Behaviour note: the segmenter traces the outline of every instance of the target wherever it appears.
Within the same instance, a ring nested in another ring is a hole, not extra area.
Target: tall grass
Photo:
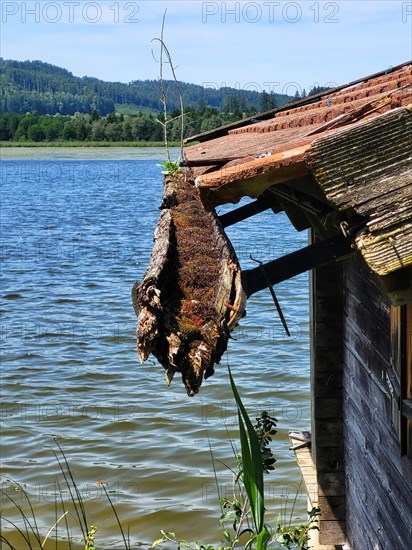
[[[19,524],[4,517],[2,509],[0,515],[0,538],[1,548],[12,550],[45,550],[47,544],[53,540],[55,549],[60,550],[63,539],[67,540],[67,550],[74,550],[80,546],[72,541],[74,537],[82,542],[84,550],[97,550],[95,543],[96,527],[90,524],[83,498],[74,477],[68,460],[61,446],[55,438],[55,442],[58,449],[54,454],[64,480],[65,486],[68,490],[71,504],[74,510],[77,533],[73,535],[67,519],[69,512],[63,498],[63,493],[57,481],[60,503],[56,495],[55,504],[55,512],[56,520],[45,536],[41,537],[35,510],[30,496],[22,485],[10,479],[2,478],[17,488],[19,494],[23,495],[29,511],[25,512],[24,507],[20,505],[17,499],[9,495],[4,489],[0,487],[1,498],[11,503],[18,513],[20,518]],[[122,537],[125,550],[131,550],[129,533],[126,534],[113,502],[104,484],[101,485],[114,516],[120,533]],[[64,536],[59,536],[58,527],[64,520]],[[7,527],[14,529],[13,541],[7,533]],[[17,542],[13,542],[17,537]]]

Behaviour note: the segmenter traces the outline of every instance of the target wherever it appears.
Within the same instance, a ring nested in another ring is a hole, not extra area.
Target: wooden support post
[[[345,262],[337,262],[326,265],[320,265],[311,272],[311,382],[312,404],[312,456],[317,474],[318,505],[321,510],[318,526],[318,548],[328,545],[344,544],[346,538],[345,489],[344,457],[342,411],[343,342],[343,275]],[[314,237],[312,232],[312,242],[323,242]]]

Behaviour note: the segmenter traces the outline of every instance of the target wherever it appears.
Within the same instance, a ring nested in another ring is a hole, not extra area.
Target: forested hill
[[[123,112],[143,109],[157,111],[162,110],[161,97],[158,80],[137,80],[130,83],[106,82],[89,76],[77,77],[67,70],[41,61],[17,61],[0,59],[0,86],[1,90],[0,103],[1,112],[27,113],[31,112],[40,115],[51,114],[73,115],[77,112],[90,114],[96,109],[102,117],[117,110]],[[179,83],[185,107],[201,108],[208,106],[232,112],[236,109],[242,111],[254,108],[258,111],[264,111],[284,104],[291,100],[291,96],[231,88],[203,87],[195,84]],[[168,109],[172,110],[180,108],[178,93],[174,82],[165,80],[168,102]]]

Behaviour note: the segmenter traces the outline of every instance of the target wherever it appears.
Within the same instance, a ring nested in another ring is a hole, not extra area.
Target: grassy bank
[[[15,147],[109,147],[164,147],[164,143],[159,141],[155,142],[148,142],[144,141],[130,142],[131,141],[124,142],[120,141],[118,142],[96,141],[64,141],[42,142],[34,142],[26,141],[22,142],[16,141],[0,141],[0,147],[6,148]],[[172,142],[167,143],[169,147],[180,147],[180,142]]]

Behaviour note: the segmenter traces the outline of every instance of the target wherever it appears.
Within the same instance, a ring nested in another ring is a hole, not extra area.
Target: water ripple
[[[299,484],[299,474],[287,439],[287,430],[307,429],[310,424],[309,393],[308,280],[305,274],[277,286],[276,291],[292,336],[288,339],[279,320],[269,292],[263,291],[249,299],[246,316],[234,333],[227,352],[213,377],[207,380],[196,398],[188,399],[178,377],[169,389],[164,383],[163,369],[152,357],[142,366],[137,359],[135,337],[136,323],[129,293],[134,282],[142,278],[150,256],[162,192],[162,181],[158,166],[159,153],[138,151],[138,160],[134,160],[133,151],[126,151],[124,160],[115,160],[120,151],[93,152],[93,159],[85,159],[83,151],[51,152],[31,151],[32,161],[14,157],[3,162],[2,173],[2,313],[1,334],[3,358],[1,422],[3,475],[22,484],[39,509],[39,522],[46,530],[54,523],[55,501],[61,498],[69,505],[70,498],[54,454],[57,449],[55,438],[64,449],[93,521],[99,528],[99,548],[121,548],[117,529],[98,481],[104,479],[125,524],[129,523],[133,541],[147,548],[163,529],[176,531],[182,538],[219,541],[219,507],[208,444],[217,460],[234,465],[229,437],[237,441],[237,418],[228,380],[227,367],[230,363],[236,382],[252,417],[266,410],[280,421],[274,446],[277,470],[267,481],[267,501],[274,517],[292,502]],[[283,216],[267,212],[228,230],[244,268],[256,267],[249,254],[266,261],[306,245],[306,234],[297,234]],[[231,492],[231,474],[217,461],[221,490]],[[2,487],[22,497],[10,481],[3,481]],[[299,499],[296,514],[303,514],[307,504],[304,498]],[[16,520],[16,510],[6,502],[7,513]]]

